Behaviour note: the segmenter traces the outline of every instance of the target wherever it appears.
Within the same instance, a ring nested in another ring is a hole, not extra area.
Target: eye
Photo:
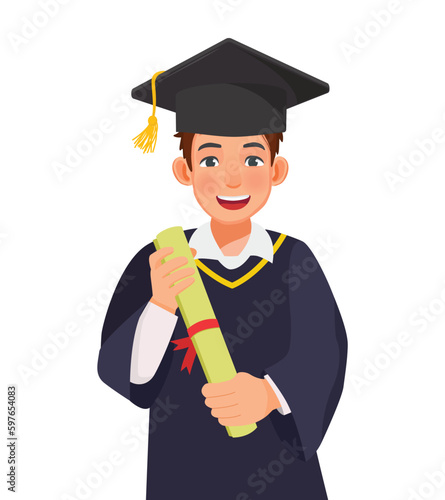
[[[207,156],[209,157],[206,157],[201,161],[199,165],[202,167],[215,167],[219,165],[218,159],[216,157],[212,156]]]
[[[257,156],[250,156],[246,158],[245,163],[246,166],[260,166],[264,165],[264,162]]]

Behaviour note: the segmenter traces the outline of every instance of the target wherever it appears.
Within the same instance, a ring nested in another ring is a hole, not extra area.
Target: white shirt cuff
[[[277,408],[278,412],[283,415],[286,415],[292,412],[284,397],[281,392],[268,374],[267,373],[264,377],[268,382],[272,388],[276,395],[278,399],[281,406],[281,407]]]
[[[149,302],[144,309],[138,321],[133,342],[130,371],[130,382],[137,384],[144,384],[153,378],[159,366],[166,351],[177,321],[178,317],[153,303]]]

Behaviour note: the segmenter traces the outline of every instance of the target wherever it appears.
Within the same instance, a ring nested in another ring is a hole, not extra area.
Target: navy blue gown
[[[343,323],[333,295],[319,264],[308,247],[299,240],[268,230],[274,245],[275,254],[273,264],[252,255],[240,268],[229,270],[216,260],[202,259],[198,264],[202,278],[238,372],[246,372],[258,378],[268,374],[284,396],[292,412],[284,416],[276,410],[257,424],[257,430],[242,438],[231,438],[205,405],[201,390],[206,380],[197,357],[190,374],[181,368],[185,352],[170,344],[153,379],[142,385],[130,383],[130,363],[133,339],[139,317],[151,297],[149,255],[156,250],[152,243],[141,249],[127,266],[111,300],[104,323],[98,363],[99,376],[104,383],[141,408],[151,408],[147,482],[147,500],[193,499],[232,500],[264,499],[279,500],[295,499],[322,500],[327,498],[316,452],[321,443],[335,411],[343,388],[347,351],[347,340]],[[179,317],[171,340],[188,336],[185,326],[178,310]],[[189,239],[194,230],[188,230],[185,235]]]

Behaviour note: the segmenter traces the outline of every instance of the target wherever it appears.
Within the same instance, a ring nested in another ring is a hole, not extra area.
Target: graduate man
[[[132,97],[154,105],[148,128],[136,140],[141,149],[153,151],[156,130],[155,105],[176,112],[177,133],[184,156],[174,159],[173,174],[181,184],[192,187],[197,201],[210,218],[210,223],[185,233],[238,374],[230,380],[209,385],[199,364],[184,367],[184,351],[175,349],[175,340],[187,337],[187,329],[177,310],[176,296],[194,282],[193,269],[186,267],[187,258],[177,257],[163,263],[163,259],[174,251],[170,248],[155,250],[153,242],[142,248],[128,264],[112,298],[103,327],[98,366],[99,375],[106,384],[138,406],[151,409],[147,483],[148,500],[171,500],[179,498],[223,500],[284,499],[322,500],[327,498],[316,452],[335,412],[343,387],[348,343],[339,310],[322,270],[310,249],[300,240],[265,229],[250,220],[266,203],[273,187],[286,180],[288,161],[277,155],[286,120],[286,109],[328,92],[328,84],[231,39],[227,39],[133,89]],[[230,438],[223,426],[238,426],[257,423],[257,430],[241,438]]]

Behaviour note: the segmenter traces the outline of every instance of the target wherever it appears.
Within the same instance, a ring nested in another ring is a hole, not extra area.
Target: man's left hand
[[[203,386],[202,393],[205,397],[205,405],[212,409],[211,414],[218,419],[219,423],[224,426],[239,426],[251,424],[259,421],[266,417],[273,410],[281,406],[276,395],[269,383],[264,379],[255,377],[245,372],[240,372],[235,377],[230,380],[218,383],[208,383]]]

